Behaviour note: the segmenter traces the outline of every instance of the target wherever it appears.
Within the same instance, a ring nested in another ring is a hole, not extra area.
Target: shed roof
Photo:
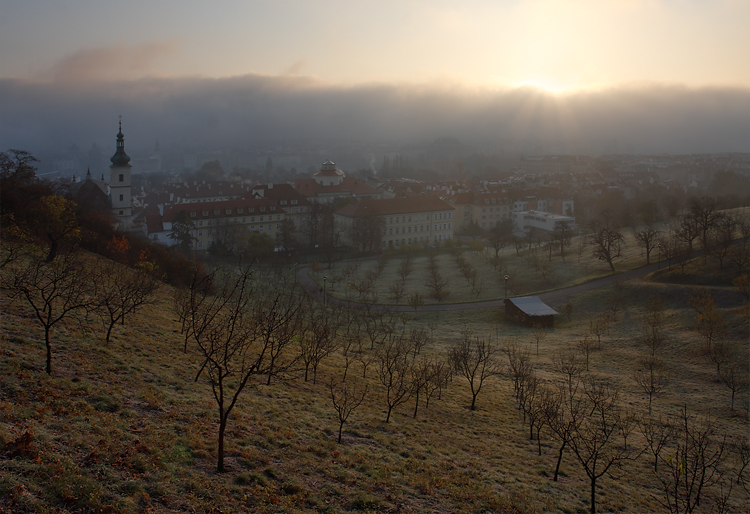
[[[513,303],[517,307],[526,314],[530,316],[537,316],[556,315],[559,313],[540,300],[539,296],[529,296],[527,297],[523,297],[509,298],[509,301]]]

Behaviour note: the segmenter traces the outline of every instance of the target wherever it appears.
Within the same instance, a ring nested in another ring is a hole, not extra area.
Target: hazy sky
[[[667,90],[702,96],[699,115],[714,101],[719,113],[734,111],[734,119],[724,128],[721,119],[711,119],[715,131],[733,137],[732,149],[750,151],[750,135],[741,133],[743,113],[750,116],[750,0],[380,0],[376,2],[319,0],[201,0],[0,0],[0,145],[21,143],[33,137],[41,97],[51,119],[62,118],[73,108],[87,110],[84,97],[72,103],[70,95],[84,90],[103,105],[115,89],[125,96],[119,107],[145,111],[144,103],[166,109],[166,100],[216,88],[209,96],[237,85],[238,78],[267,79],[264,88],[314,91],[306,96],[311,103],[322,89],[334,96],[341,91],[361,93],[357,100],[367,102],[371,91],[386,89],[392,106],[394,96],[451,95],[453,105],[505,101],[519,86],[532,85],[556,94],[559,112],[565,111],[572,127],[578,114],[570,105],[596,96],[603,116],[618,110],[633,115],[619,97],[607,104],[605,95],[628,90],[628,97],[651,94],[658,103]],[[676,111],[692,107],[667,97]],[[699,132],[685,137],[700,142]],[[33,117],[21,120],[26,108]],[[257,87],[257,79],[243,82]],[[504,127],[505,136],[515,129]],[[643,104],[636,109],[648,113]]]

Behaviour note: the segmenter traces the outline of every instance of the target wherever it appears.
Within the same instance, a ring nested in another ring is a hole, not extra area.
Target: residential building
[[[534,232],[540,232],[550,233],[555,231],[559,226],[564,224],[570,229],[575,228],[575,218],[571,216],[567,216],[541,211],[530,210],[528,211],[514,212],[513,219],[514,224],[513,228],[514,234],[521,235],[528,235]]]
[[[170,206],[158,220],[156,216],[147,216],[146,220],[149,239],[168,245],[174,245],[177,241],[170,236],[173,232],[173,224],[181,213],[190,226],[190,235],[193,239],[193,248],[199,251],[208,249],[214,241],[228,237],[235,231],[250,231],[268,235],[275,241],[277,234],[281,228],[281,222],[287,214],[273,200],[261,197],[192,204],[181,204]]]
[[[446,202],[435,197],[426,195],[417,197],[384,199],[366,199],[354,204],[348,205],[337,211],[334,215],[345,244],[353,244],[353,232],[356,220],[373,217],[379,218],[382,229],[381,247],[385,249],[392,247],[407,247],[419,244],[424,246],[438,244],[453,238],[456,230],[455,208]]]

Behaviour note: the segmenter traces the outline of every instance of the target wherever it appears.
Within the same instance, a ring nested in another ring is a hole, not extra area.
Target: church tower
[[[131,221],[132,211],[131,188],[131,165],[129,164],[130,158],[125,152],[124,147],[124,136],[121,129],[121,120],[120,120],[115,153],[111,158],[110,173],[110,201],[113,214],[120,220],[120,229],[125,230],[129,230]]]

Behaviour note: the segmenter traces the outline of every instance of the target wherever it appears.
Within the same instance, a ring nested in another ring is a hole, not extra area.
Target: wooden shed
[[[551,328],[554,323],[554,315],[559,313],[550,307],[543,302],[536,296],[535,296],[504,299],[505,311],[505,318],[522,325],[530,327],[539,326]]]

